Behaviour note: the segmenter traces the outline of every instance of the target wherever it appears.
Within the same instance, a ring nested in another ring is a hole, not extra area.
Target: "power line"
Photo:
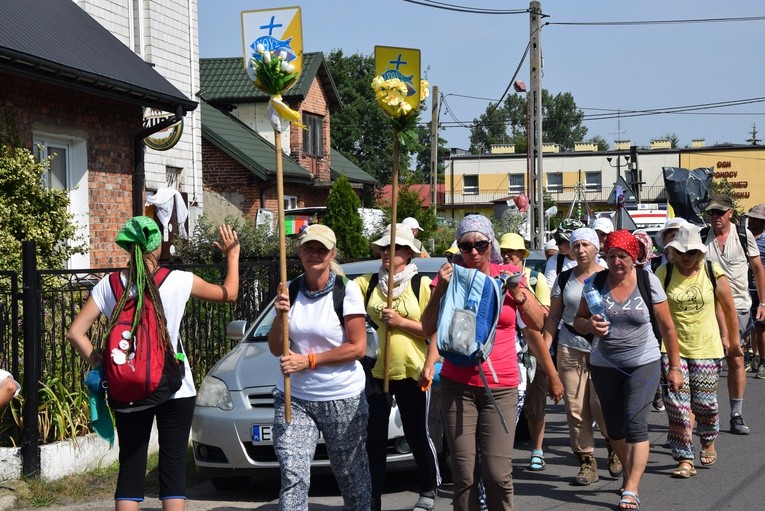
[[[432,0],[404,0],[405,2],[427,7],[439,9],[456,12],[479,14],[508,15],[528,13],[528,9],[500,10],[496,9],[484,9],[445,3]]]
[[[760,21],[765,20],[765,16],[752,16],[748,17],[712,18],[690,19],[660,20],[626,21],[603,21],[581,22],[547,22],[546,25],[577,26],[630,26],[653,25],[688,24],[703,23],[741,22]]]

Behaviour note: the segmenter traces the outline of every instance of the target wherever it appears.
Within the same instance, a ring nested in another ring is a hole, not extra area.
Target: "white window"
[[[595,191],[600,192],[602,187],[602,175],[600,171],[596,172],[585,172],[585,186],[586,190],[591,191]]]
[[[463,178],[463,195],[476,195],[479,193],[478,182],[478,175],[465,175]]]
[[[508,174],[508,193],[511,195],[517,195],[525,191],[525,183],[523,174]]]
[[[547,192],[561,192],[563,189],[563,177],[562,173],[546,173],[547,181]]]
[[[284,208],[285,210],[296,209],[298,206],[298,197],[296,196],[291,196],[285,195],[284,198]]]
[[[76,235],[79,242],[89,248],[89,201],[86,145],[84,140],[77,138],[35,133],[33,139],[35,155],[41,160],[51,156],[54,157],[47,172],[43,176],[44,183],[47,187],[62,190],[67,190],[70,202],[68,210],[77,226]],[[90,269],[90,262],[89,253],[73,255],[66,264],[67,269]]]

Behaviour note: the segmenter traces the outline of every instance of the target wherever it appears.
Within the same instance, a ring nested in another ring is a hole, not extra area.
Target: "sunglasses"
[[[397,251],[407,248],[410,248],[405,245],[401,245],[397,244],[395,246],[395,250]],[[389,251],[390,247],[389,245],[385,245],[385,246],[381,248],[381,251]]]
[[[461,242],[457,244],[458,247],[461,252],[469,253],[474,249],[479,253],[485,252],[489,247],[491,242],[484,240],[473,243],[467,242]]]
[[[723,216],[727,211],[728,210],[712,209],[707,211],[707,215],[710,216]]]

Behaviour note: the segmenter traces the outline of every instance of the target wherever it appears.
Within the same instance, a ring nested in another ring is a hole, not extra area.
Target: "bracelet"
[[[676,366],[669,366],[668,371],[669,373],[672,370],[676,370],[680,372],[682,372],[682,369],[680,367]]]
[[[759,307],[765,307],[765,302],[760,302],[759,305]]]
[[[313,353],[309,353],[308,356],[309,367],[312,371],[316,369],[316,363],[315,354]]]

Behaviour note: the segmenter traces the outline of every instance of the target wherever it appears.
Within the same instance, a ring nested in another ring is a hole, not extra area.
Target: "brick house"
[[[202,133],[202,150],[205,212],[216,222],[233,213],[255,219],[259,210],[277,211],[277,194],[275,176],[274,132],[267,119],[268,96],[254,87],[247,74],[240,57],[200,59]],[[342,108],[339,96],[321,53],[305,53],[302,71],[296,84],[283,95],[284,102],[300,113],[307,130],[288,126],[281,134],[281,144],[284,152],[283,163],[285,210],[315,206],[324,206],[333,181],[344,174],[360,195],[374,187],[376,180],[330,147],[331,113]]]
[[[78,224],[78,233],[87,243],[89,254],[69,261],[70,268],[118,266],[126,262],[125,254],[115,250],[114,238],[125,219],[143,208],[145,185],[143,108],[149,107],[183,116],[197,106],[151,66],[71,0],[22,0],[0,3],[0,134],[43,156],[57,155],[46,178],[47,186],[69,190],[70,210]]]

